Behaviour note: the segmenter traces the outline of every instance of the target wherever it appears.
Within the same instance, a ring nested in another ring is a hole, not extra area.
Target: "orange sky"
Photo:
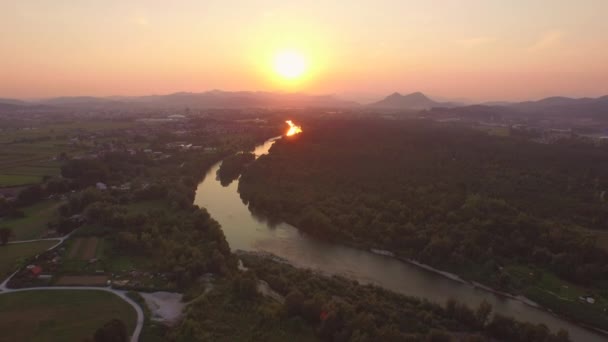
[[[423,91],[431,96],[477,100],[528,99],[552,95],[595,96],[608,94],[608,10],[608,0],[438,0],[310,1],[232,0],[214,1],[108,0],[102,1],[44,0],[6,1],[0,1],[0,97],[35,98],[68,95],[139,95],[215,89],[296,91],[360,95],[369,99],[391,92]],[[273,72],[272,61],[276,53],[286,49],[298,50],[307,59],[308,71],[301,80],[284,82]]]

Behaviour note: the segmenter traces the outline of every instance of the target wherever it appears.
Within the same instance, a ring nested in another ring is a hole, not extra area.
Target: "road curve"
[[[130,340],[132,342],[138,342],[144,323],[144,314],[139,304],[132,300],[126,295],[127,291],[117,290],[107,287],[98,287],[76,286],[67,286],[45,287],[38,287],[14,289],[5,288],[6,282],[0,286],[0,295],[9,293],[31,291],[42,291],[65,290],[88,290],[109,292],[118,296],[131,305],[135,310],[137,314],[137,320],[135,330],[134,330]]]
[[[144,314],[139,304],[133,301],[133,300],[126,296],[126,291],[112,289],[111,287],[98,287],[76,286],[37,287],[14,289],[7,288],[7,284],[12,277],[20,271],[17,270],[3,281],[0,285],[0,295],[8,293],[40,290],[44,291],[49,290],[93,290],[109,292],[118,296],[131,305],[135,310],[137,314],[137,323],[130,340],[132,342],[138,342],[144,322]],[[46,250],[53,250],[60,245],[73,233],[77,230],[75,230],[60,238],[51,238],[28,240],[12,241],[7,243],[9,244],[28,243],[40,241],[59,241],[55,244]]]

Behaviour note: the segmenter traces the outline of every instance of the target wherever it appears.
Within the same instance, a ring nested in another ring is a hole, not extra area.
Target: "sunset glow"
[[[163,1],[72,1],[0,1],[0,20],[4,28],[0,37],[0,48],[2,52],[0,98],[40,98],[71,95],[76,96],[144,95],[180,92],[201,92],[213,89],[298,92],[317,94],[362,94],[370,102],[396,91],[403,93],[418,91],[453,100],[507,100],[536,99],[546,96],[602,96],[608,92],[608,22],[603,14],[608,12],[608,1],[598,0],[483,1],[479,0],[446,1],[442,0],[417,1],[403,0],[357,1],[355,6],[345,6],[343,2],[267,1],[255,0],[237,1],[230,5],[217,1],[182,0],[173,5]]]
[[[302,54],[295,51],[283,51],[278,54],[275,58],[274,63],[274,68],[277,73],[282,77],[288,79],[294,79],[298,78],[304,74],[306,70],[307,66],[306,60]]]
[[[286,136],[292,136],[303,132],[301,128],[301,126],[295,125],[291,120],[287,120],[286,122],[289,126],[289,128],[287,132],[286,131]]]

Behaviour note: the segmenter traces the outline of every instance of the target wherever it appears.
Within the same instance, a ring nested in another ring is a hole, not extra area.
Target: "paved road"
[[[33,239],[29,240],[24,240],[10,241],[6,244],[14,244],[29,243],[43,241],[57,241],[57,243],[46,250],[51,250],[59,246],[75,232],[75,230],[62,237],[54,238]]]
[[[138,342],[144,322],[144,314],[139,304],[133,301],[133,300],[126,296],[126,291],[116,290],[109,287],[70,286],[42,287],[38,287],[14,289],[7,288],[8,281],[20,270],[18,270],[12,274],[0,284],[0,295],[8,293],[30,291],[77,290],[92,290],[110,292],[120,297],[132,306],[135,310],[137,314],[137,323],[130,340],[132,342]],[[50,241],[55,240],[59,242],[48,249],[51,250],[62,244],[73,232],[70,233],[60,238],[39,239],[33,240],[22,240],[9,242],[10,244],[23,243],[42,241]]]

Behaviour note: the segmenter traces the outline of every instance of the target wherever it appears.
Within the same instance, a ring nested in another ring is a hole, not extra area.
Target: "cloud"
[[[483,45],[492,43],[496,41],[496,38],[492,37],[488,37],[483,36],[479,37],[473,37],[469,38],[461,39],[454,41],[456,44],[469,48],[471,48]]]
[[[557,30],[552,30],[550,31],[544,32],[534,44],[529,47],[529,50],[535,51],[542,50],[549,48],[554,47],[560,44],[564,35],[563,31]]]

